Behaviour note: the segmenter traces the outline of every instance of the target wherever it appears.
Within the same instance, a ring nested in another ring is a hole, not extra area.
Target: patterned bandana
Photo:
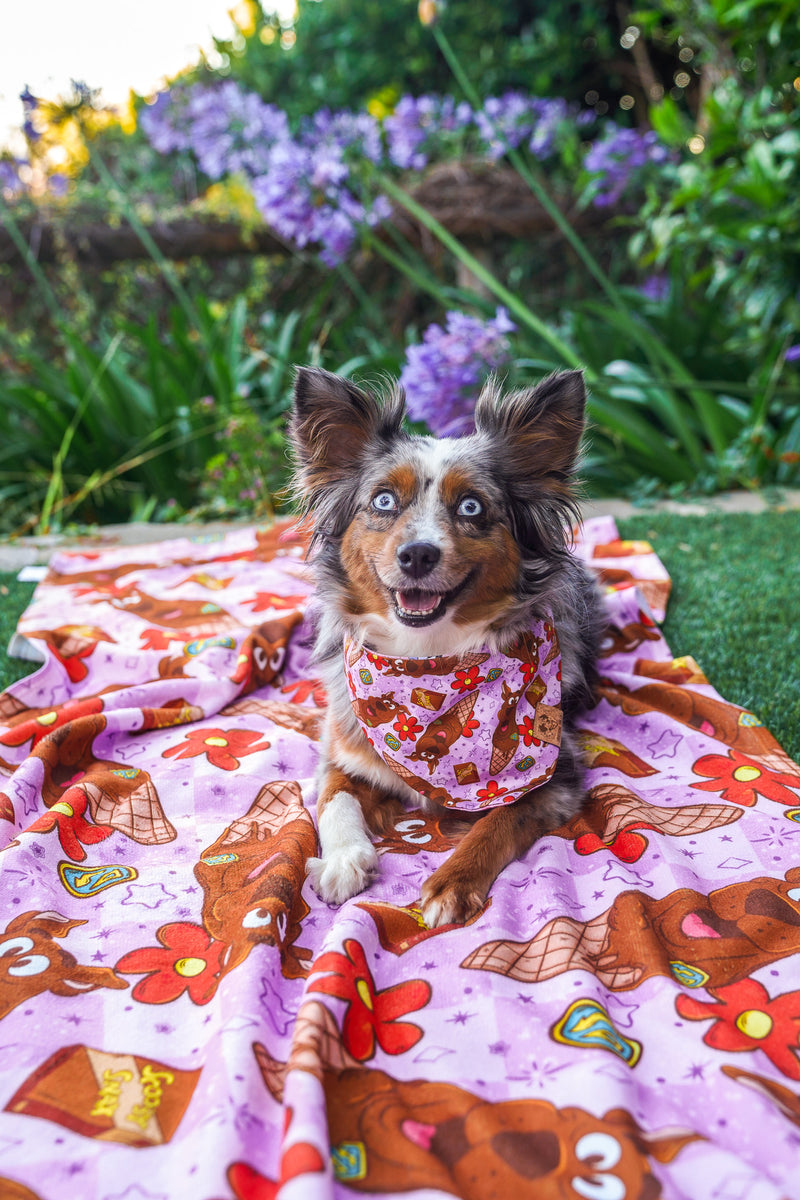
[[[413,659],[386,658],[345,640],[345,669],[354,713],[374,749],[399,777],[422,795],[446,807],[475,811],[509,803],[547,781],[555,769],[561,738],[561,659],[558,638],[551,620],[538,621],[505,654],[478,650],[469,655]]]

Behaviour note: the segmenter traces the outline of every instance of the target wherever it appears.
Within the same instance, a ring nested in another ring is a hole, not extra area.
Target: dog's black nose
[[[411,542],[400,546],[397,551],[397,560],[403,572],[414,579],[419,579],[431,572],[440,559],[441,553],[438,547],[428,542]]]

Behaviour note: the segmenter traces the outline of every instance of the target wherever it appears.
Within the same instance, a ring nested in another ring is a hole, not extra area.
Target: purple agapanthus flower
[[[55,172],[47,179],[47,185],[48,189],[52,195],[58,198],[63,198],[67,194],[69,187],[69,179],[67,175],[62,172]]]
[[[206,175],[215,180],[232,173],[243,174],[250,184],[259,212],[278,235],[300,248],[318,244],[323,262],[334,266],[347,255],[361,228],[386,219],[392,210],[387,199],[372,192],[367,164],[383,166],[388,162],[402,169],[422,169],[434,151],[483,142],[483,151],[498,158],[508,147],[525,141],[540,159],[553,151],[559,127],[571,111],[563,100],[543,100],[516,93],[488,101],[481,115],[449,96],[403,97],[382,127],[369,113],[322,110],[302,123],[296,135],[291,132],[285,112],[229,80],[219,84],[179,85],[162,94],[141,115],[141,125],[153,146],[162,153],[191,152]]]
[[[463,102],[458,103],[450,96],[427,95],[418,97],[403,96],[394,111],[384,122],[389,158],[392,164],[401,169],[421,170],[427,165],[432,149],[440,141],[443,135],[454,135],[469,128],[474,116],[469,105]]]
[[[663,301],[669,296],[670,290],[670,281],[668,276],[663,273],[652,273],[646,277],[640,286],[639,291],[645,298],[656,301]]]
[[[555,150],[558,127],[571,116],[571,109],[565,100],[537,98],[518,91],[509,91],[502,96],[486,98],[483,109],[475,113],[475,122],[480,140],[480,148],[487,157],[495,161],[511,150],[525,144],[539,160],[546,158]]]
[[[569,121],[577,122],[578,118],[577,108],[561,98],[551,98],[549,99],[534,99],[533,104],[536,119],[528,146],[532,153],[539,159],[548,158],[556,151],[560,127]]]
[[[664,163],[669,157],[669,151],[659,140],[654,130],[644,131],[631,128],[621,128],[609,121],[604,137],[593,144],[584,159],[584,168],[594,177],[591,187],[591,202],[597,207],[607,207],[617,203],[638,171],[649,163]]]
[[[800,360],[800,344],[796,344],[787,348],[784,355],[785,362],[794,362]]]
[[[197,85],[187,89],[175,88],[159,94],[155,103],[141,114],[141,126],[153,146],[163,154],[184,150],[192,151],[204,173],[213,180],[230,173],[242,173],[250,178],[264,169],[272,146],[290,138],[287,116],[280,108],[266,103],[256,94],[244,91],[232,80],[213,86]]]
[[[311,244],[320,244],[320,258],[329,266],[335,266],[346,257],[356,237],[359,225],[373,224],[387,216],[388,203],[380,198],[367,206],[349,189],[349,171],[340,151],[328,143],[319,149],[291,141],[283,141],[273,146],[265,171],[253,179],[251,185],[257,208],[269,226],[281,237],[301,248]]]
[[[0,193],[10,198],[21,194],[26,191],[26,187],[19,174],[19,168],[24,165],[24,160],[13,158],[0,159]]]
[[[354,113],[349,111],[332,112],[326,108],[317,112],[303,127],[300,140],[305,144],[319,151],[326,146],[346,155],[350,151],[377,164],[384,157],[379,122],[367,112]]]
[[[405,390],[409,417],[414,421],[424,421],[437,436],[459,436],[474,429],[473,415],[477,389],[484,377],[508,363],[510,348],[507,335],[516,328],[505,309],[499,307],[493,319],[486,321],[457,312],[447,312],[445,328],[433,323],[425,330],[422,343],[408,347],[400,381]]]
[[[374,224],[386,217],[391,209],[385,199],[361,201],[353,176],[352,165],[365,158],[378,163],[383,155],[380,130],[376,120],[366,113],[320,111],[304,124],[297,138],[291,134],[286,113],[230,81],[214,86],[197,85],[162,93],[142,115],[141,124],[152,145],[161,152],[192,151],[204,173],[214,180],[235,172],[247,177],[259,212],[278,235],[299,248],[319,244],[322,261],[331,266],[343,261],[355,240],[359,226]]]
[[[23,107],[23,121],[22,130],[24,135],[29,142],[34,142],[38,141],[41,135],[34,125],[33,116],[39,106],[39,99],[33,95],[27,85],[19,97]]]
[[[515,148],[532,135],[535,119],[530,96],[519,92],[508,92],[500,97],[487,97],[482,110],[475,113],[475,121],[480,135],[484,142],[487,155],[493,159],[500,158],[510,148]]]

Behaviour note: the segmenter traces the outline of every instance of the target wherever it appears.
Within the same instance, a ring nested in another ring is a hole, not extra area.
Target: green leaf
[[[685,145],[692,133],[692,127],[690,122],[672,98],[668,94],[657,104],[651,106],[649,110],[649,116],[652,126],[662,141],[668,145],[677,147]]]

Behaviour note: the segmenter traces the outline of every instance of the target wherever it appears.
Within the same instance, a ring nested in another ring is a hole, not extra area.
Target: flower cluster
[[[537,159],[546,159],[555,151],[559,126],[568,121],[577,119],[574,110],[564,99],[540,99],[523,93],[511,91],[500,97],[491,97],[487,99],[482,110],[475,114],[475,121],[481,140],[481,150],[490,159],[495,162],[510,150],[525,144]]]
[[[23,134],[29,142],[37,142],[41,136],[34,123],[33,118],[39,106],[39,99],[33,95],[27,86],[19,96],[23,106]]]
[[[496,161],[510,150],[525,145],[538,159],[545,159],[555,151],[559,129],[564,123],[578,121],[576,111],[562,99],[540,99],[515,90],[498,97],[489,97],[480,110],[475,111],[466,103],[458,103],[450,96],[402,97],[393,113],[384,122],[388,158],[392,165],[401,169],[423,169],[434,154],[438,156],[449,146]]]
[[[452,97],[442,97],[430,95],[418,97],[406,96],[401,98],[392,114],[385,119],[384,125],[387,141],[387,151],[390,162],[400,169],[421,170],[426,166],[433,152],[440,150],[443,138],[465,130],[472,124],[474,117],[472,109],[464,102],[457,104]]]
[[[7,153],[0,160],[0,197],[11,199],[24,194],[31,194],[31,159],[20,158]],[[19,96],[23,109],[22,131],[31,152],[42,139],[43,135],[38,122],[47,123],[47,116],[42,114],[43,102],[26,87]],[[38,161],[35,191],[40,191],[43,186],[53,197],[60,198],[66,195],[70,180],[63,171],[50,169],[45,156]],[[90,104],[97,94],[84,83],[72,79],[71,83],[75,105]],[[42,174],[42,167],[47,167],[48,174]]]
[[[325,109],[305,124],[298,137],[292,136],[285,112],[240,88],[233,80],[214,86],[198,86],[161,93],[151,107],[141,115],[141,127],[158,152],[192,151],[202,171],[213,180],[232,173],[246,177],[261,215],[278,236],[301,248],[311,244],[320,244],[322,260],[333,267],[347,255],[360,225],[377,223],[389,214],[388,202],[382,199],[365,204],[359,197],[353,166],[359,157],[377,162],[383,153],[379,125],[369,114],[331,113]]]
[[[23,193],[26,189],[25,185],[20,177],[19,170],[24,165],[24,161],[17,158],[2,158],[0,162],[0,195],[4,195],[9,198]]]
[[[214,85],[177,86],[161,95],[141,115],[141,125],[153,146],[163,154],[191,150],[204,174],[215,180],[227,174],[243,175],[251,188],[258,210],[276,234],[296,247],[319,246],[322,260],[333,267],[346,257],[360,229],[388,218],[391,205],[368,181],[367,163],[382,169],[421,170],[443,152],[475,154],[492,161],[523,145],[541,161],[554,155],[566,132],[586,120],[564,100],[536,98],[515,90],[486,100],[479,112],[449,96],[402,96],[393,113],[381,123],[368,113],[319,111],[292,134],[285,112],[230,80]],[[647,163],[661,161],[668,155],[653,134],[612,126],[611,133],[589,152],[585,166],[593,178],[590,188],[594,203],[603,207],[619,199],[633,173]]]
[[[621,128],[609,121],[604,137],[593,144],[585,156],[583,164],[585,170],[593,177],[589,191],[592,203],[597,207],[608,207],[616,204],[641,169],[652,163],[664,163],[670,155],[653,130],[643,131],[631,128]]]
[[[289,128],[285,113],[253,93],[245,92],[232,80],[216,86],[200,85],[189,88],[177,87],[159,94],[154,104],[142,112],[140,124],[154,148],[163,154],[191,149],[203,173],[215,180],[229,173],[242,173],[250,177],[269,169],[269,156],[273,145],[289,140]]]
[[[457,312],[447,313],[445,328],[433,323],[424,333],[422,343],[408,347],[400,382],[405,390],[409,417],[415,421],[424,421],[437,436],[458,436],[471,430],[476,388],[489,373],[502,367],[508,360],[510,351],[507,335],[516,328],[503,308],[498,308],[494,319],[486,321]]]
[[[301,248],[311,244],[321,244],[320,258],[326,265],[335,266],[347,256],[360,226],[375,224],[389,216],[390,207],[385,198],[379,197],[371,203],[363,202],[349,186],[351,175],[341,147],[331,144],[320,154],[314,148],[291,141],[276,144],[271,153],[269,170],[253,179],[251,185],[256,205],[266,222],[278,236]]]

